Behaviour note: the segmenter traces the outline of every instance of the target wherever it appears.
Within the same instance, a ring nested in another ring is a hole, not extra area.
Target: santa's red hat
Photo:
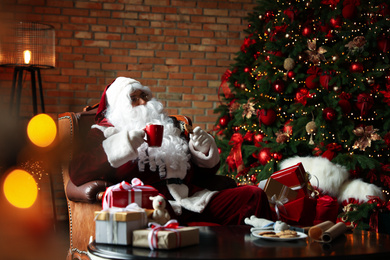
[[[138,81],[131,78],[122,77],[118,77],[110,84],[106,87],[102,95],[98,108],[95,118],[95,122],[100,125],[104,125],[109,124],[105,118],[104,113],[108,106],[114,106],[118,103],[120,95],[125,95],[128,97],[128,101],[131,103],[130,94],[137,90],[141,90],[143,92],[147,95],[148,99],[152,99],[152,93],[149,87],[143,85]]]

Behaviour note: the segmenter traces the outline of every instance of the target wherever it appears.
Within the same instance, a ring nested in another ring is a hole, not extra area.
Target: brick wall
[[[213,128],[218,116],[213,111],[218,105],[218,89],[221,77],[230,64],[234,62],[235,53],[239,51],[245,35],[243,31],[247,25],[244,19],[254,6],[255,0],[80,0],[76,1],[44,0],[9,0],[0,2],[0,19],[36,21],[54,26],[56,33],[56,69],[42,70],[42,76],[46,108],[46,112],[56,118],[58,113],[66,111],[79,111],[85,106],[97,103],[105,86],[118,76],[124,76],[134,78],[151,87],[156,97],[164,103],[169,113],[190,115],[195,124],[209,131]],[[12,82],[12,68],[0,68],[0,104],[8,109]],[[22,94],[21,115],[28,117],[32,115],[32,103],[28,75],[24,81]]]
[[[218,118],[212,111],[218,104],[217,92],[221,77],[232,62],[243,41],[246,22],[243,18],[254,8],[254,0],[222,0],[218,1],[166,0],[106,0],[84,1],[28,0],[8,0],[3,2],[0,16],[4,19],[26,20],[46,23],[54,26],[56,33],[56,68],[42,71],[46,108],[48,113],[55,115],[64,111],[78,111],[84,107],[97,102],[105,86],[118,76],[132,77],[151,87],[157,98],[163,101],[169,113],[175,113],[190,115],[196,124],[210,131]],[[0,102],[8,104],[12,78],[12,69],[0,69]],[[27,116],[32,113],[31,100],[27,77],[22,94],[22,113]]]

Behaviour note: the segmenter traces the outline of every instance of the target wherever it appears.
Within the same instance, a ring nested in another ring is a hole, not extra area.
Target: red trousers
[[[247,186],[241,186],[234,188],[223,190],[215,194],[203,212],[199,213],[190,212],[183,209],[183,213],[178,219],[181,224],[187,224],[191,222],[209,222],[221,225],[243,225],[245,218],[254,215],[260,218],[265,218],[273,221],[273,216],[268,201],[268,199],[264,191],[256,186]]]

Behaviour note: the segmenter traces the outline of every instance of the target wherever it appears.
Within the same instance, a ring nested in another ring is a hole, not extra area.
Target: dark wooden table
[[[341,259],[345,260],[356,259],[390,259],[390,236],[386,234],[382,234],[356,230],[339,237],[330,243],[325,244],[312,241],[308,238],[285,242],[264,240],[256,237],[251,234],[249,226],[214,226],[210,227],[200,227],[200,245],[191,246],[172,250],[151,250],[147,248],[137,248],[129,246],[121,246],[97,244],[95,242],[89,243],[88,250],[92,260],[96,256],[100,259],[144,259],[148,258],[165,259],[184,259],[188,260],[195,259],[293,259],[307,260],[312,259]]]

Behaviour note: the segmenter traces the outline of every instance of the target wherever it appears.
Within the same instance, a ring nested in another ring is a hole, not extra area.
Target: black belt
[[[178,178],[170,178],[168,179],[164,179],[158,182],[153,184],[154,185],[160,185],[177,184],[184,184],[184,181],[182,179]]]

